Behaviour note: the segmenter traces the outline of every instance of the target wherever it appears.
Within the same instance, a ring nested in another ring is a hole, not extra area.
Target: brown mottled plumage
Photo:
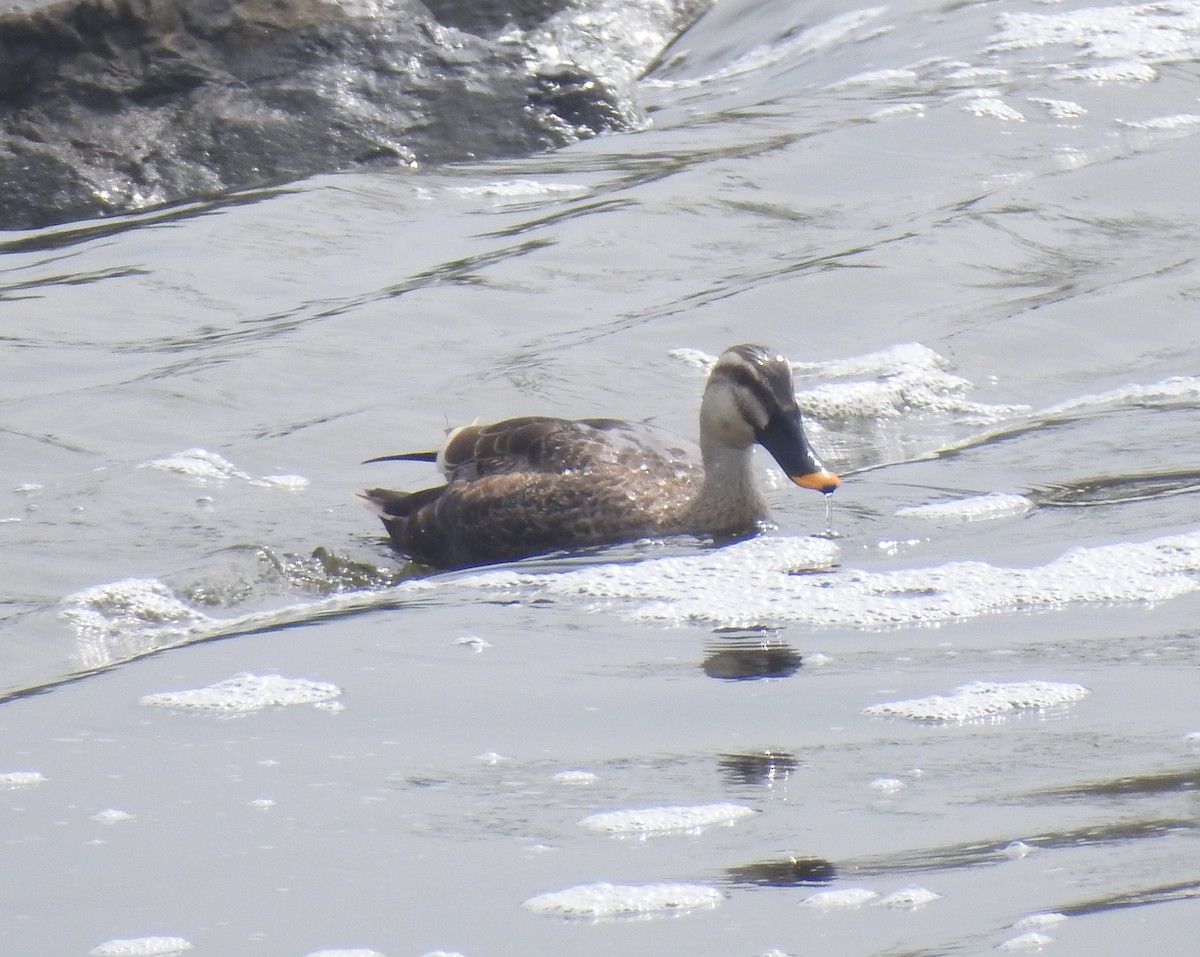
[[[754,443],[764,444],[794,483],[826,492],[834,491],[840,481],[822,465],[809,446],[803,430],[786,359],[760,346],[742,345],[727,349],[712,369],[701,405],[701,463],[686,443],[663,439],[645,428],[610,419],[569,420],[549,417],[525,417],[454,429],[439,452],[409,453],[372,459],[436,461],[448,484],[411,493],[372,488],[363,495],[378,511],[395,547],[423,564],[446,568],[486,564],[554,551],[682,533],[727,535],[750,534],[770,515],[753,479],[750,454]]]

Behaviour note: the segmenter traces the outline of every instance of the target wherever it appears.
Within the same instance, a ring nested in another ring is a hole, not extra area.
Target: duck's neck
[[[752,530],[755,524],[769,519],[769,509],[755,482],[752,467],[753,446],[735,447],[701,437],[701,449],[704,471],[704,478],[699,492],[690,507],[690,518],[696,530],[724,533]]]

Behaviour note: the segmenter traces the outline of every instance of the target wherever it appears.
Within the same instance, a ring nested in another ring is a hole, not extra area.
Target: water
[[[329,176],[227,202],[8,236],[3,257],[2,581],[3,773],[31,772],[0,794],[12,887],[0,933],[6,953],[77,954],[123,938],[185,938],[200,953],[306,954],[330,948],[423,953],[967,954],[1040,943],[1052,954],[1188,953],[1196,918],[1197,598],[1197,211],[1197,4],[889,6],[726,0],[669,50],[640,90],[652,127],[513,162]],[[358,463],[436,441],[448,424],[532,412],[641,418],[692,436],[705,358],[738,341],[764,341],[792,357],[811,440],[845,482],[834,497],[830,538],[822,500],[763,470],[779,531],[723,550],[692,542],[638,543],[598,554],[409,581],[354,492],[375,483],[414,488],[432,480],[428,465]],[[158,707],[146,696],[210,687],[241,673],[337,686],[336,698],[242,695],[240,717]],[[580,826],[590,814],[726,805],[756,812],[720,823],[620,836]],[[600,919],[548,917],[523,902],[600,883],[652,889],[576,891]],[[657,885],[697,887],[697,908],[652,909],[683,894]],[[642,909],[641,920],[606,918],[602,907]],[[898,891],[917,907],[878,905]]]

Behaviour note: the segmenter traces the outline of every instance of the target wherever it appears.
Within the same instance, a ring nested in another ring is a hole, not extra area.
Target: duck
[[[438,450],[383,455],[364,462],[432,461],[446,478],[444,484],[412,492],[370,488],[360,494],[378,514],[395,549],[417,563],[436,569],[457,569],[645,539],[684,535],[730,540],[748,537],[768,526],[771,514],[755,479],[751,456],[755,445],[764,446],[793,484],[829,494],[840,486],[840,478],[826,467],[809,444],[796,400],[790,362],[782,355],[762,345],[742,344],[725,349],[710,370],[700,403],[698,457],[692,444],[638,424],[607,418],[571,419],[546,416],[526,416],[452,429]]]

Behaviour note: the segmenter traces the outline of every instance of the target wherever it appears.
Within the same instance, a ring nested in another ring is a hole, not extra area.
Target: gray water
[[[0,655],[5,691],[0,801],[7,880],[0,949],[17,955],[162,952],[186,940],[198,954],[302,955],[332,949],[400,954],[967,954],[1041,948],[1052,954],[1192,953],[1200,894],[1198,656],[1200,566],[1197,341],[1200,4],[846,4],[722,0],[640,84],[652,126],[527,159],[435,169],[346,173],[214,203],[4,237]],[[412,580],[354,494],[367,485],[422,488],[429,466],[360,461],[436,443],[448,424],[534,412],[640,418],[691,437],[707,358],[738,341],[764,341],[791,357],[813,444],[843,479],[828,527],[822,497],[787,486],[760,461],[779,529],[748,544],[640,543],[590,555]],[[215,686],[238,673],[300,680],[257,700],[249,678],[194,699],[150,697]],[[608,811],[633,811],[602,832],[578,822]]]

